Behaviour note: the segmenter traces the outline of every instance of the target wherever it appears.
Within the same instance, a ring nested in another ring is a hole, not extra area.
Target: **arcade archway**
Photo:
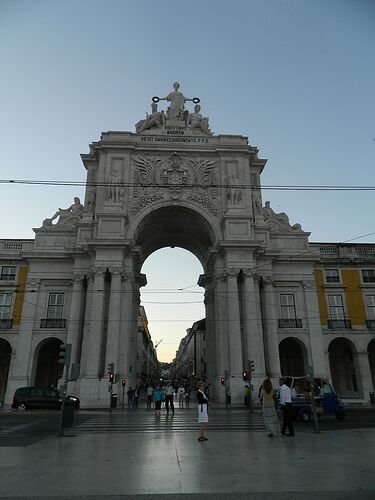
[[[36,364],[34,385],[38,387],[48,387],[52,386],[57,387],[58,379],[61,377],[63,368],[58,364],[59,350],[60,346],[62,343],[58,338],[50,338],[41,342],[37,347],[35,352],[36,356]]]
[[[11,358],[12,349],[9,343],[5,339],[0,339],[0,402],[3,402],[7,385],[8,376]]]
[[[279,347],[280,362],[281,372],[283,376],[291,376],[296,377],[305,376],[305,368],[306,364],[305,362],[307,353],[305,347],[302,343],[295,339],[291,338],[286,338],[280,342]]]
[[[329,360],[332,382],[334,388],[341,397],[346,398],[355,398],[360,396],[357,380],[359,367],[355,356],[356,352],[353,344],[345,338],[339,338],[334,340],[330,343],[328,348],[329,356]]]
[[[369,343],[368,348],[368,353],[369,363],[370,367],[372,384],[374,389],[375,389],[375,339],[374,339]]]

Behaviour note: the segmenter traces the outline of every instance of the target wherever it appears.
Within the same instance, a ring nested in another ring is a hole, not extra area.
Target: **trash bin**
[[[111,399],[111,408],[116,408],[117,406],[117,402],[118,398],[117,394],[112,394]]]
[[[370,399],[370,403],[373,404],[375,404],[375,393],[373,392],[369,392]]]
[[[71,427],[73,426],[74,410],[74,406],[72,405],[65,405],[63,411],[63,427]]]

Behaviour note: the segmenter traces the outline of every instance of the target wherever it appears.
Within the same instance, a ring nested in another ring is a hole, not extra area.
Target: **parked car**
[[[23,387],[16,389],[13,399],[12,408],[20,410],[23,410],[35,408],[43,408],[60,409],[62,404],[62,400],[57,389],[53,388]],[[79,409],[80,403],[79,399],[76,397],[68,395],[66,398],[66,405],[73,405],[75,409]]]

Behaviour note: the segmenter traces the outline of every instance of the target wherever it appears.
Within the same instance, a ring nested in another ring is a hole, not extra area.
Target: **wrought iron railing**
[[[292,318],[290,319],[280,319],[278,320],[278,324],[279,328],[302,328],[302,319]]]
[[[351,329],[352,327],[351,320],[345,319],[330,319],[332,320],[328,320],[328,328],[331,329]]]
[[[41,319],[40,328],[66,328],[66,319],[58,318],[44,318],[46,319]]]
[[[11,319],[0,319],[0,329],[10,329],[12,328],[12,324],[13,320]]]

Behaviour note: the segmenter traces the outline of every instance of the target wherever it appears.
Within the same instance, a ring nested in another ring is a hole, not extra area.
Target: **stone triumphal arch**
[[[80,155],[88,174],[84,204],[77,197],[69,208],[60,210],[36,229],[35,252],[44,256],[43,276],[50,289],[57,278],[66,280],[70,295],[67,335],[58,338],[72,344],[72,362],[80,362],[80,374],[71,390],[80,395],[83,406],[105,405],[108,399],[107,364],[113,362],[117,373],[132,385],[136,383],[135,362],[135,346],[140,288],[146,284],[146,276],[140,273],[144,260],[158,248],[179,246],[190,251],[201,261],[204,272],[199,278],[199,285],[205,288],[207,354],[207,377],[216,399],[224,401],[226,395],[219,379],[226,377],[226,390],[234,402],[242,402],[243,372],[248,370],[250,360],[254,362],[253,385],[258,385],[267,373],[275,378],[280,375],[274,288],[275,279],[288,280],[288,263],[275,268],[275,256],[300,254],[308,248],[308,237],[299,224],[291,225],[286,214],[274,212],[268,202],[263,207],[260,177],[267,161],[258,157],[258,149],[248,144],[248,138],[238,135],[213,135],[208,118],[202,115],[198,98],[185,98],[176,82],[174,88],[165,98],[153,97],[150,114],[136,124],[136,132],[111,131],[103,133],[100,140],[91,144],[89,153]],[[312,261],[297,270],[299,287],[303,279],[312,282]],[[318,372],[326,373],[319,346],[310,349]],[[29,270],[29,279],[41,286],[38,275],[41,271],[36,260]],[[158,110],[158,103],[165,100],[169,105],[166,110]],[[48,258],[53,259],[50,266],[46,265]]]

